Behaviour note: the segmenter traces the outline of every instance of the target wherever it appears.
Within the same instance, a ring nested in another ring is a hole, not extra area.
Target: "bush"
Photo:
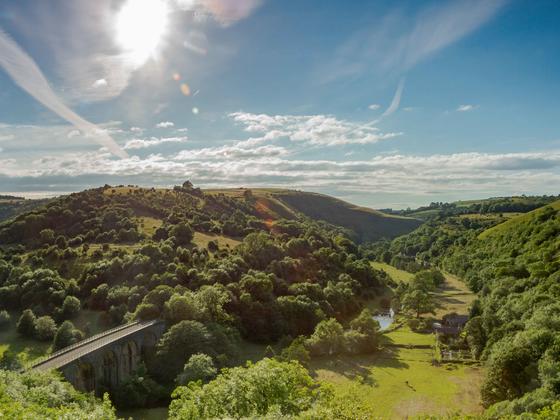
[[[182,373],[177,376],[176,382],[180,385],[186,385],[192,381],[198,381],[207,382],[215,377],[217,373],[217,370],[211,357],[206,354],[199,353],[191,356],[185,365]]]
[[[322,396],[316,389],[318,384],[313,380],[305,368],[296,362],[287,363],[266,358],[254,364],[249,363],[244,367],[238,367],[224,370],[218,377],[204,386],[196,385],[188,387],[180,387],[175,390],[169,412],[170,419],[192,420],[197,419],[224,418],[263,418],[268,414],[274,413],[275,418],[295,416],[311,407]]]
[[[108,397],[102,402],[91,395],[79,393],[67,382],[60,379],[57,375],[50,373],[27,372],[22,374],[16,372],[0,371],[0,387],[2,394],[0,401],[0,412],[5,419],[74,419],[78,420],[95,419],[113,420],[117,418]]]
[[[81,303],[79,299],[73,296],[66,296],[63,303],[62,308],[62,312],[64,319],[70,319],[75,317],[79,312],[81,308]]]
[[[28,337],[32,337],[35,332],[35,326],[36,318],[32,310],[26,308],[23,312],[17,323],[17,332],[22,335]]]
[[[54,337],[54,341],[53,346],[55,351],[71,345],[79,341],[83,338],[83,333],[74,327],[73,323],[70,321],[64,321],[57,331]]]
[[[37,319],[35,323],[35,337],[39,340],[44,341],[48,341],[53,339],[57,331],[56,324],[54,320],[49,316],[42,316]]]

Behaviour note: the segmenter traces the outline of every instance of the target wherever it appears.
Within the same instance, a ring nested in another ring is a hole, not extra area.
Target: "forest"
[[[560,202],[510,217],[498,212],[438,213],[428,218],[417,228],[397,237],[359,243],[348,229],[296,211],[280,218],[272,207],[263,210],[263,192],[203,191],[187,182],[170,190],[109,185],[56,199],[0,224],[0,329],[7,331],[14,326],[18,339],[34,343],[48,353],[70,345],[98,331],[136,320],[164,319],[166,328],[154,354],[116,388],[107,386],[103,400],[77,391],[55,374],[25,371],[35,355],[6,348],[0,356],[0,404],[2,412],[17,419],[32,412],[41,418],[117,418],[118,410],[168,406],[170,419],[226,418],[372,418],[376,414],[366,406],[342,400],[330,384],[318,379],[307,367],[322,360],[375,355],[388,345],[371,308],[396,310],[412,331],[428,331],[437,309],[434,294],[451,273],[462,279],[476,296],[469,308],[469,319],[460,340],[475,362],[486,368],[479,395],[485,410],[475,417],[548,418],[559,415],[560,371],[560,259]],[[375,266],[379,263],[412,274],[408,283]],[[257,358],[247,357],[247,349],[253,344],[265,349]],[[459,412],[452,418],[468,418]]]

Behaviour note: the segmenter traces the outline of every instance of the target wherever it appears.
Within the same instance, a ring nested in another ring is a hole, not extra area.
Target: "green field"
[[[136,219],[139,226],[139,231],[147,236],[151,238],[154,234],[157,229],[163,225],[163,220],[150,217],[140,217]]]
[[[395,281],[408,282],[414,277],[414,274],[397,268],[385,263],[379,262],[371,262],[372,267],[376,269],[384,271]]]
[[[201,248],[206,248],[210,241],[216,241],[220,248],[234,248],[241,243],[239,240],[233,238],[220,235],[216,235],[203,233],[199,232],[195,232],[193,240],[194,244]]]
[[[406,418],[423,414],[440,415],[448,414],[451,406],[454,412],[460,411],[466,414],[478,413],[482,411],[479,394],[483,371],[479,366],[448,365],[436,366],[432,364],[432,349],[391,348],[374,355],[357,357],[341,357],[330,360],[312,360],[311,367],[317,378],[333,385],[336,396],[345,399],[350,399],[369,408],[380,418]]]
[[[418,333],[413,331],[402,321],[397,318],[396,325],[386,332],[382,341],[383,350],[379,353],[365,356],[313,359],[310,368],[318,378],[332,385],[337,396],[367,407],[380,418],[405,418],[418,416],[423,414],[438,415],[449,415],[451,406],[453,411],[467,414],[475,414],[482,411],[479,391],[484,372],[483,367],[455,364],[433,365],[433,357],[435,337],[432,333]],[[467,313],[474,296],[462,281],[456,277],[445,273],[446,283],[434,293],[439,307],[436,314],[438,318],[449,312]],[[374,268],[383,269],[396,280],[407,281],[414,275],[385,264],[373,263]]]

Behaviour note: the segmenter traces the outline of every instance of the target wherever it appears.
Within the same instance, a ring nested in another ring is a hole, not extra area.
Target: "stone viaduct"
[[[154,320],[145,322],[138,321],[117,327],[88,338],[56,352],[31,366],[31,370],[42,371],[57,369],[61,371],[64,376],[76,389],[86,392],[94,392],[98,395],[106,390],[110,390],[129,377],[137,368],[140,362],[150,357],[155,352],[155,346],[165,329],[163,321]]]

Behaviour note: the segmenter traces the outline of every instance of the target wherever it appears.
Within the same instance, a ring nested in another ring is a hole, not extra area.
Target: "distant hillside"
[[[32,210],[38,207],[47,203],[51,199],[26,199],[22,197],[11,196],[7,195],[0,195],[0,222],[9,219],[18,215]]]
[[[445,216],[475,214],[501,214],[509,216],[513,216],[519,213],[526,213],[551,203],[559,199],[559,196],[547,195],[541,196],[526,196],[496,197],[474,200],[465,200],[448,203],[446,202],[433,202],[429,205],[420,207],[416,209],[397,210],[387,209],[381,210],[390,214],[407,216],[426,220],[434,217]]]
[[[300,214],[315,220],[321,220],[333,225],[342,227],[348,230],[357,241],[362,242],[378,240],[384,238],[391,239],[410,232],[418,227],[423,222],[413,218],[395,215],[389,215],[373,209],[357,206],[341,200],[322,194],[290,190],[272,189],[235,189],[233,190],[209,190],[208,193],[223,193],[227,195],[241,197],[249,191],[254,199],[256,210],[266,219],[286,218],[291,219]]]
[[[557,201],[524,214],[521,214],[486,230],[479,235],[479,239],[484,239],[493,236],[501,235],[513,230],[517,229],[520,225],[532,223],[535,220],[539,221],[543,217],[550,213],[551,209],[560,210],[560,200]]]

